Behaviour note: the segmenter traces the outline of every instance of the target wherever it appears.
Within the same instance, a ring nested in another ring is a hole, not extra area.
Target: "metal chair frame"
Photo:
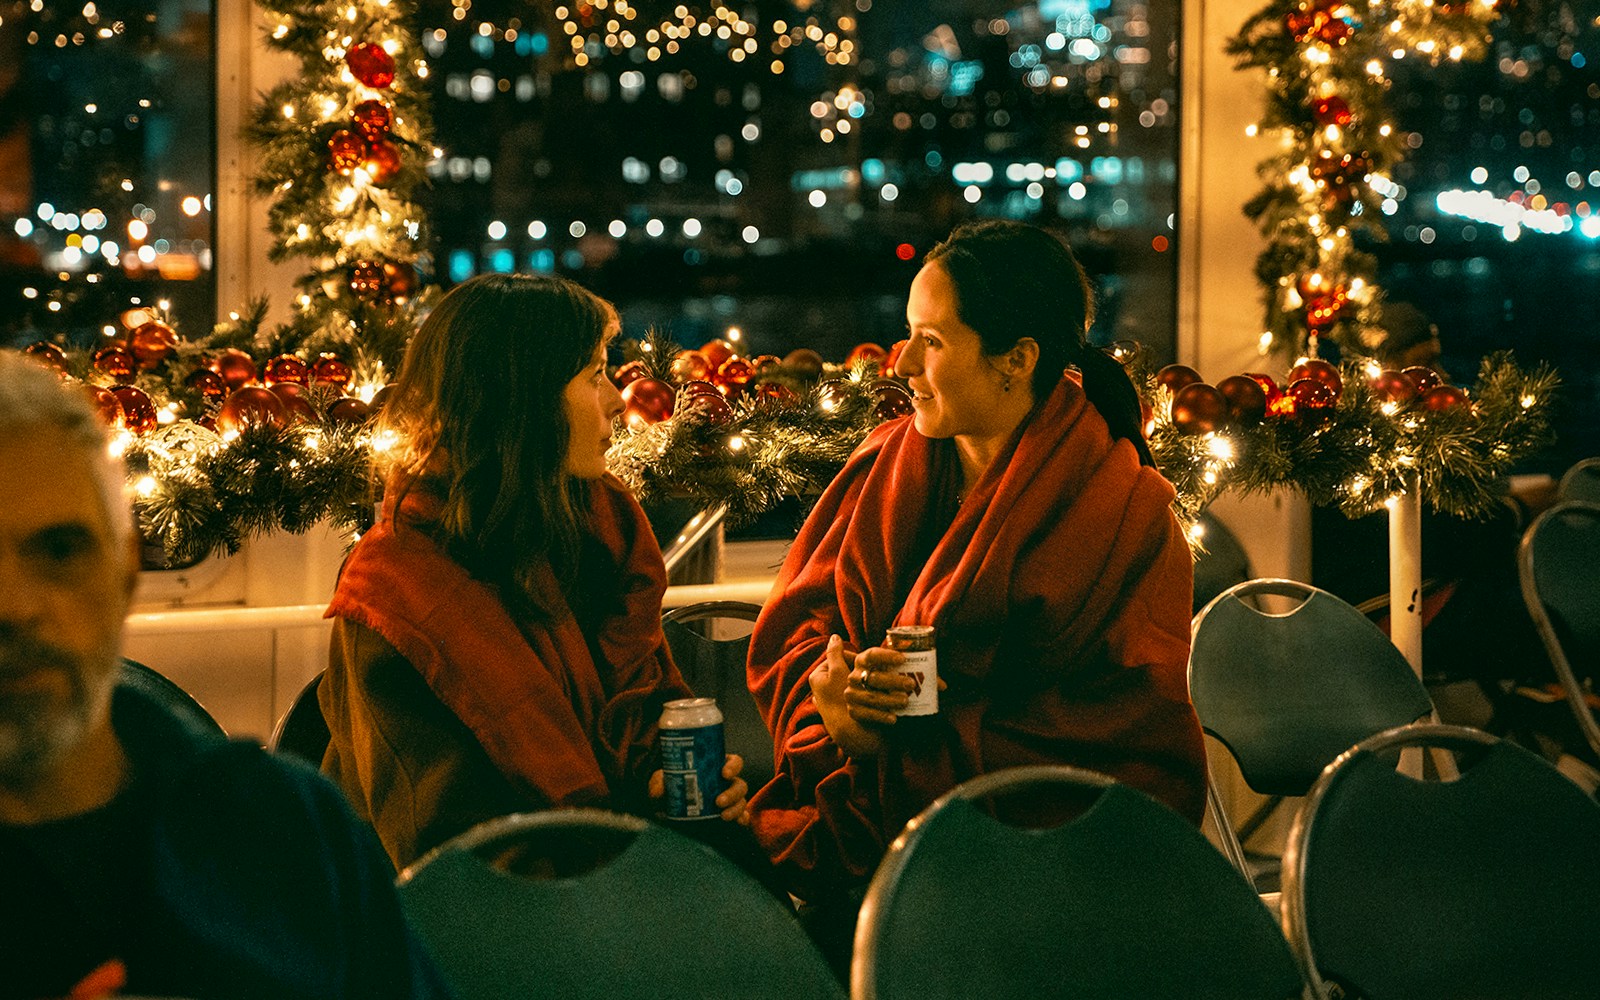
[[[1579,729],[1594,754],[1600,758],[1600,726],[1587,703],[1586,692],[1577,677],[1544,599],[1539,592],[1535,554],[1538,535],[1544,525],[1556,519],[1571,516],[1586,518],[1593,522],[1592,531],[1600,539],[1600,505],[1578,502],[1563,502],[1555,505],[1543,512],[1530,524],[1521,541],[1518,552],[1518,568],[1524,602],[1543,642],[1554,673],[1573,712]],[[1592,574],[1591,584],[1600,588],[1600,568]],[[1587,460],[1600,466],[1600,459]]]
[[[164,674],[142,663],[123,657],[121,661],[121,678],[118,683],[129,683],[161,698],[168,708],[181,716],[182,720],[201,734],[227,737],[226,731],[195,697]]]
[[[1352,621],[1359,620],[1378,631],[1360,611],[1329,592],[1302,582],[1280,578],[1258,578],[1234,586],[1220,594],[1196,614],[1192,623],[1192,643],[1197,643],[1207,620],[1224,601],[1233,600],[1245,605],[1246,600],[1262,594],[1299,598],[1300,602],[1293,610],[1280,613],[1267,613],[1251,607],[1251,611],[1267,619],[1287,620],[1300,611],[1313,598],[1336,602],[1351,609]],[[1222,852],[1254,889],[1256,885],[1240,838],[1235,831],[1212,775],[1208,773],[1206,790],[1208,814],[1217,828]],[[1251,832],[1266,819],[1261,813],[1277,807],[1276,796],[1269,796],[1268,802],[1250,818]],[[1396,649],[1397,678],[1401,670],[1415,682],[1424,699],[1426,695],[1414,673]],[[1191,652],[1188,672],[1191,693],[1195,688],[1196,661]],[[1222,735],[1214,733],[1203,716],[1201,722],[1206,731],[1227,744]],[[1431,714],[1431,702],[1428,711],[1418,716]]]
[[[327,671],[322,670],[302,687],[292,700],[289,707],[278,720],[267,742],[267,751],[275,753],[284,752],[298,755],[319,767],[322,759],[320,754],[313,761],[309,756],[300,754],[298,748],[287,748],[283,746],[285,739],[293,735],[291,726],[303,713],[315,711],[318,718],[322,718],[320,705],[317,694]],[[326,732],[328,727],[324,718],[321,729]],[[322,749],[326,751],[327,741],[323,741]]]
[[[1559,502],[1571,501],[1593,504],[1600,504],[1600,457],[1591,457],[1577,462],[1563,474],[1557,485],[1556,496]]]

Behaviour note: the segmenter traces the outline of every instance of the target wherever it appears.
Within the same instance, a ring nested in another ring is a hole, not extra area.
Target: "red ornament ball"
[[[1321,382],[1329,388],[1337,399],[1342,390],[1342,378],[1338,367],[1326,361],[1318,359],[1309,359],[1294,367],[1290,372],[1287,381],[1291,384],[1303,378],[1311,378]]]
[[[1155,377],[1157,383],[1167,388],[1169,392],[1175,394],[1188,385],[1203,382],[1202,378],[1196,370],[1188,366],[1180,364],[1170,364],[1159,370]]]
[[[1244,376],[1256,382],[1262,389],[1266,397],[1268,415],[1279,412],[1275,408],[1285,396],[1282,388],[1271,377],[1261,373],[1248,373]]]
[[[728,398],[738,398],[754,376],[754,370],[748,361],[738,357],[730,357],[721,364],[713,377],[713,381]]]
[[[902,353],[909,341],[902,339],[891,346],[882,366],[882,374],[887,377],[895,377],[897,364]]]
[[[680,388],[680,393],[686,396],[705,394],[721,397],[722,393],[714,383],[703,380],[691,380],[684,383]]]
[[[714,369],[706,356],[695,350],[682,350],[671,363],[671,376],[675,381],[684,382],[695,380],[707,380],[712,376]]]
[[[1438,372],[1426,366],[1417,365],[1404,368],[1400,373],[1414,385],[1418,394],[1422,394],[1435,387],[1444,384],[1444,380]]]
[[[1371,379],[1370,384],[1374,396],[1382,402],[1390,402],[1402,405],[1410,403],[1418,394],[1417,386],[1410,378],[1395,370],[1385,369]]]
[[[236,390],[223,402],[216,416],[217,428],[221,434],[239,433],[252,426],[281,424],[285,418],[285,408],[281,397],[269,389],[257,386],[247,386]]]
[[[875,416],[882,420],[888,420],[908,415],[914,412],[911,394],[896,382],[889,379],[878,379],[871,384],[870,388],[874,398],[873,411]]]
[[[1342,291],[1336,290],[1325,294],[1314,295],[1305,300],[1305,317],[1307,326],[1314,330],[1323,329],[1333,324],[1342,312],[1347,301]]]
[[[392,182],[401,169],[402,163],[399,147],[390,140],[381,138],[370,141],[365,156],[360,165],[374,185],[384,186]]]
[[[328,164],[330,169],[343,176],[350,176],[356,168],[361,167],[367,155],[367,142],[357,133],[344,128],[333,133],[328,140],[329,159]]]
[[[380,412],[394,394],[392,383],[381,387],[374,392],[368,404],[373,414]]]
[[[123,426],[132,433],[142,435],[154,430],[159,423],[156,409],[149,397],[143,390],[131,385],[118,385],[111,388],[112,393],[121,407]]]
[[[1351,111],[1347,102],[1341,97],[1335,95],[1317,99],[1313,104],[1313,112],[1318,122],[1324,126],[1331,125],[1342,127],[1349,125],[1353,118]]]
[[[705,393],[696,393],[685,398],[679,412],[680,416],[688,415],[714,426],[724,424],[732,420],[734,413],[732,407],[722,396]]]
[[[311,376],[314,383],[331,386],[341,391],[347,390],[354,376],[353,368],[335,353],[322,353],[311,366]]]
[[[860,362],[871,362],[876,364],[881,368],[889,353],[880,345],[872,342],[864,342],[857,345],[850,351],[845,360],[845,367],[853,367]]]
[[[372,410],[370,405],[358,398],[346,396],[335,400],[329,404],[326,415],[329,422],[354,425],[363,423],[370,417]]]
[[[724,362],[737,355],[735,348],[729,341],[718,338],[707,342],[699,348],[699,354],[705,358],[713,372],[719,369]]]
[[[1185,434],[1203,434],[1220,430],[1228,417],[1228,400],[1216,387],[1203,382],[1195,382],[1182,386],[1173,397],[1170,414],[1172,422],[1176,429]]]
[[[141,325],[132,331],[128,340],[129,347],[142,368],[151,369],[172,354],[179,342],[178,334],[167,324],[159,321],[151,321]]]
[[[25,355],[39,362],[60,372],[66,372],[69,363],[64,352],[59,346],[49,342],[42,341],[30,344],[23,350]]]
[[[625,387],[632,382],[641,378],[649,377],[650,373],[648,368],[642,360],[634,360],[625,363],[618,368],[613,376],[613,383],[620,389]]]
[[[279,398],[284,410],[284,421],[291,424],[313,422],[319,420],[315,410],[303,396],[304,386],[293,382],[280,382],[271,385],[269,390]]]
[[[381,100],[371,99],[357,103],[352,112],[352,118],[363,135],[370,139],[378,139],[386,135],[393,128],[393,109]]]
[[[395,61],[382,46],[374,43],[362,43],[351,48],[346,55],[346,63],[355,79],[365,86],[374,89],[385,89],[391,85],[395,77]]]
[[[210,368],[220,375],[230,390],[237,390],[256,378],[257,370],[254,361],[248,354],[236,348],[231,348],[224,351],[210,362]]]
[[[638,431],[672,416],[677,392],[669,384],[654,378],[642,378],[630,383],[621,393],[624,404],[624,419],[630,429]]]
[[[1293,401],[1292,412],[1303,420],[1321,420],[1331,416],[1337,402],[1336,394],[1324,383],[1314,378],[1303,378],[1291,383],[1286,396]]]
[[[113,379],[120,381],[131,378],[137,366],[136,361],[131,352],[121,345],[111,345],[97,350],[93,356],[93,365],[96,370]]]
[[[415,293],[417,284],[417,274],[414,266],[410,264],[384,261],[382,265],[384,280],[384,288],[387,296],[397,302],[405,302]]]
[[[193,371],[184,379],[184,385],[188,388],[197,392],[207,403],[222,399],[227,393],[228,389],[226,383],[220,375],[209,369],[201,368]]]
[[[808,348],[798,348],[786,355],[783,361],[784,366],[794,371],[796,375],[808,378],[816,378],[821,375],[824,367],[824,362],[821,356],[815,351]]]
[[[1441,383],[1428,389],[1420,395],[1421,404],[1425,409],[1436,412],[1461,409],[1468,406],[1468,397],[1462,389]]]
[[[292,383],[298,386],[304,386],[310,383],[310,368],[304,361],[293,355],[286,354],[272,358],[265,365],[262,372],[262,380],[269,387],[282,383]]]
[[[1261,422],[1267,412],[1268,398],[1262,385],[1254,378],[1248,375],[1233,375],[1222,380],[1215,386],[1225,399],[1229,424],[1236,427],[1251,427]]]
[[[381,263],[369,260],[359,260],[351,265],[348,283],[351,291],[359,300],[371,302],[379,298],[384,290],[384,276]]]
[[[111,389],[91,384],[85,384],[85,390],[100,419],[107,427],[114,428],[118,427],[124,418],[120,401]]]

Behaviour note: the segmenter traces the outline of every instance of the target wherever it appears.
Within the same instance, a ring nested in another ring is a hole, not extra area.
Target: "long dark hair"
[[[1085,394],[1107,422],[1113,436],[1130,440],[1144,465],[1155,465],[1142,431],[1138,392],[1120,362],[1086,341],[1093,314],[1093,288],[1071,248],[1055,234],[1021,222],[990,220],[962,224],[926,254],[925,263],[937,263],[948,273],[956,289],[959,318],[978,333],[985,354],[992,357],[1004,354],[1025,336],[1036,340],[1040,352],[1032,383],[1034,398],[1041,401],[1049,395],[1069,365],[1082,371]]]
[[[571,579],[576,569],[588,486],[564,470],[570,432],[563,401],[564,388],[589,362],[618,324],[615,307],[576,284],[560,277],[492,274],[475,277],[456,287],[439,302],[411,340],[378,431],[394,432],[400,442],[391,465],[401,494],[422,482],[442,497],[443,507],[435,530],[452,556],[477,576],[511,591],[534,608],[546,607],[536,587],[537,568],[547,560],[560,580]]]

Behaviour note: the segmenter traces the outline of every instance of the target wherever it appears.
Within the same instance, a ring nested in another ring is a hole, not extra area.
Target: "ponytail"
[[[1137,390],[1122,363],[1093,345],[1087,345],[1078,361],[1083,377],[1083,386],[1086,397],[1105,419],[1113,438],[1125,438],[1133,444],[1142,465],[1154,467],[1153,457],[1143,433],[1142,405]]]

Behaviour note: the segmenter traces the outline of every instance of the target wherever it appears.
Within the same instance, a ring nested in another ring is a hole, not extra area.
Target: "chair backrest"
[[[134,660],[123,658],[117,682],[118,686],[134,689],[169,712],[193,735],[205,737],[226,736],[225,730],[195,698],[170,679],[151,668]]]
[[[641,997],[839,998],[844,992],[786,905],[705,845],[634,817],[583,809],[514,815],[483,823],[425,856],[401,874],[398,884],[405,911],[459,1000],[517,997],[555,997],[602,1000]],[[555,877],[534,877],[518,872],[539,871],[547,861]]]
[[[326,750],[331,740],[330,730],[321,711],[318,694],[325,672],[320,670],[298,693],[276,725],[266,747],[271,752],[289,754],[320,767]]]
[[[1600,727],[1587,705],[1581,680],[1600,676],[1600,506],[1567,501],[1547,509],[1530,524],[1519,547],[1518,562],[1524,600],[1588,744],[1600,756]]]
[[[1561,501],[1574,501],[1600,505],[1600,456],[1578,461],[1564,473],[1557,487],[1557,499]]]
[[[1286,943],[1260,899],[1193,825],[1145,795],[1099,774],[1059,766],[1035,766],[998,771],[962,784],[911,821],[892,844],[869,887],[857,927],[851,993],[856,1000],[941,997],[1076,997],[1103,1000],[1213,997],[1234,1000],[1296,997],[1303,984]],[[985,813],[978,800],[1021,792],[1059,794],[1064,790],[1099,790],[1085,811],[1062,826],[1021,830]]]
[[[1492,998],[1503,1000],[1572,1000],[1595,997],[1594,949],[1600,938],[1600,805],[1537,756],[1484,733],[1455,726],[1413,725],[1371,737],[1336,760],[1315,784],[1294,824],[1284,862],[1284,926],[1319,997],[1333,981],[1370,1000]],[[1396,755],[1401,747],[1440,747],[1463,752],[1457,780],[1423,781],[1396,772]]]
[[[726,746],[745,760],[743,775],[752,792],[766,784],[774,774],[773,740],[748,689],[746,670],[750,636],[727,639],[708,638],[689,625],[721,619],[754,622],[762,609],[756,604],[732,601],[713,601],[672,609],[663,614],[663,628],[674,659],[695,695],[715,698],[724,717]]]
[[[1433,709],[1430,698],[1408,662],[1383,632],[1352,606],[1324,590],[1290,580],[1256,579],[1227,589],[1195,617],[1189,666],[1190,691],[1202,727],[1229,748],[1250,788],[1267,795],[1303,795],[1329,761],[1361,739],[1427,715]],[[1265,613],[1254,606],[1253,599],[1268,593],[1298,599],[1301,603],[1285,613]]]

